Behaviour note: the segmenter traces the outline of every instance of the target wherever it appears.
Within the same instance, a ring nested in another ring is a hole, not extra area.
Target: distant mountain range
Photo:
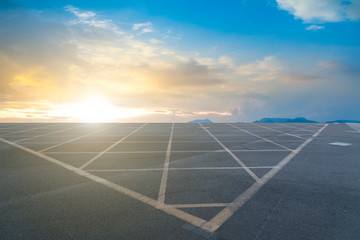
[[[308,119],[301,117],[299,117],[297,118],[292,119],[288,118],[263,118],[259,120],[253,122],[256,123],[317,123],[316,121],[308,120]]]
[[[204,120],[198,119],[196,120],[190,121],[187,123],[214,123],[210,120],[208,119],[202,119]]]
[[[333,121],[328,121],[325,123],[360,123],[360,121],[358,120],[337,120]]]
[[[300,117],[296,118],[292,118],[294,119],[288,118],[263,118],[259,120],[254,121],[254,123],[318,123],[318,122],[304,118],[305,117]],[[325,123],[360,123],[360,121],[358,120],[337,120],[333,121],[328,121]],[[187,122],[189,123],[213,123],[211,120],[207,119],[197,119],[195,120]]]

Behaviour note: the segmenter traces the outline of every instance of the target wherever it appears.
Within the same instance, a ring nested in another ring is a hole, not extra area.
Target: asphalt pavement
[[[155,123],[109,123],[95,124],[73,123],[0,123],[0,239],[358,239],[360,235],[360,132],[358,124],[259,124],[241,123],[233,124],[217,123],[211,124]]]

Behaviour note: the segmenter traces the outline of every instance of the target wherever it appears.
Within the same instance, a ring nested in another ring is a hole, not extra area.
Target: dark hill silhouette
[[[318,123],[315,121],[309,120],[303,117],[300,117],[292,119],[288,118],[263,118],[259,120],[253,122],[256,123]]]
[[[204,120],[198,119],[196,120],[190,121],[187,123],[214,123],[210,120],[208,119],[202,119]]]
[[[337,120],[333,121],[328,121],[325,123],[360,123],[360,121],[358,120]]]

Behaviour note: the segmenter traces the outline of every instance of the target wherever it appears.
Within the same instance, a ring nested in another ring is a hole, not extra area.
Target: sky
[[[185,122],[196,119],[210,119],[215,122],[249,122],[266,117],[304,117],[317,121],[325,121],[343,119],[360,121],[360,0],[229,0],[225,1],[199,0],[184,1],[149,0],[118,1],[112,0],[93,1],[89,0],[66,1],[0,0],[0,122]]]

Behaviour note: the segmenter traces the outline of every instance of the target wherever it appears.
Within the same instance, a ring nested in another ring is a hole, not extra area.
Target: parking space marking
[[[15,142],[23,142],[27,140],[36,138],[49,135],[57,133],[66,131],[72,129],[80,127],[81,125],[73,127],[72,127],[56,131],[52,132],[39,135],[35,136],[22,139],[14,141]]]
[[[157,201],[151,198],[136,192],[97,176],[78,168],[74,167],[70,165],[55,159],[44,154],[25,147],[13,142],[7,140],[0,137],[0,141],[1,141],[18,148],[30,153],[55,164],[68,170],[76,174],[87,178],[93,181],[103,185],[109,188],[126,195],[132,198],[149,205],[155,208],[163,211],[170,215],[174,216],[197,227],[202,228],[206,225],[207,221],[203,219],[190,214],[168,205]]]
[[[107,152],[118,144],[120,143],[130,136],[135,133],[142,128],[148,124],[149,123],[146,123],[137,128],[133,131],[113,144],[107,148],[103,151],[98,154],[87,162],[80,167],[81,170],[93,162]]]
[[[270,166],[248,167],[244,165],[246,167],[223,167],[183,168],[168,168],[167,171],[188,170],[228,170],[239,169],[268,168],[270,169],[263,177],[235,199],[232,203],[215,203],[185,204],[175,204],[171,205],[158,201],[114,183],[105,179],[92,174],[89,172],[104,171],[108,170],[88,170],[86,171],[72,166],[42,153],[20,145],[2,138],[0,138],[0,141],[4,142],[53,163],[70,171],[76,174],[87,178],[102,185],[114,190],[169,214],[189,223],[208,232],[214,232],[254,195],[267,182],[272,178],[292,159],[308,144],[324,130],[329,125],[326,124],[303,143],[298,148],[291,152],[275,166]],[[201,207],[226,207],[221,211],[209,221],[177,209],[182,208]],[[157,168],[155,169],[130,169],[136,171],[150,171],[154,170],[163,172],[164,168]],[[207,129],[203,128],[211,136],[222,146],[224,146],[215,136],[210,133]],[[229,152],[233,155],[231,150],[230,150],[225,147],[222,152]],[[129,171],[129,169],[119,169],[119,171]],[[260,151],[265,151],[263,150],[256,150],[253,152]],[[170,153],[172,152],[170,147],[170,151],[165,151]],[[279,150],[283,152],[288,150]],[[91,152],[83,152],[87,154]],[[117,169],[109,169],[113,171]],[[62,151],[60,154],[64,154]]]
[[[229,153],[238,164],[244,168],[256,181],[261,181],[255,174],[255,173],[250,170],[235,154],[231,151],[221,142],[207,129],[203,127],[203,126],[200,122],[199,124],[203,129],[205,131],[211,136],[223,147],[225,151]]]
[[[168,171],[170,158],[172,142],[173,137],[174,129],[175,124],[173,122],[172,125],[168,143],[166,155],[164,164],[163,168],[163,172],[161,180],[161,182],[158,195],[158,201],[164,203],[165,199],[166,188],[168,175]]]
[[[275,129],[260,125],[261,124],[252,123],[251,124],[267,129],[281,133],[285,134],[286,135],[292,136],[300,139],[306,140],[307,139],[302,137],[289,133],[288,133]]]
[[[69,143],[82,138],[96,133],[113,127],[119,124],[113,124],[115,125],[111,125],[104,128],[98,129],[94,131],[89,133],[75,138],[58,144],[52,146],[41,150],[38,152],[43,152],[50,149],[63,145],[67,143]]]
[[[26,126],[26,124],[19,124],[19,125],[15,123],[16,125],[15,126],[3,127],[0,128],[0,131],[3,130],[15,128],[19,128],[17,127],[21,126],[19,127]]]
[[[188,168],[170,168],[166,169],[169,171],[184,170],[231,170],[244,169],[244,167],[192,167]],[[119,172],[138,171],[161,171],[164,169],[162,168],[147,168],[143,169],[93,169],[87,170],[85,171],[92,172]],[[255,166],[251,167],[247,167],[250,169],[267,169],[278,168],[275,166]]]
[[[355,131],[347,131],[350,132],[360,133],[360,123],[346,123],[349,127],[353,129]]]
[[[32,141],[21,141],[21,143],[35,143],[40,144],[49,143],[53,143],[58,144],[56,143],[61,143],[64,141],[45,141],[47,142],[39,141],[34,142]],[[96,143],[101,144],[112,143],[115,141],[107,141],[95,142],[89,141],[91,142],[82,142],[78,141],[75,143],[80,144]],[[14,142],[18,142],[20,141],[16,141]]]
[[[313,127],[311,128],[318,128],[318,126],[310,123],[293,123],[293,124],[303,128],[305,127],[305,129]],[[306,124],[306,127],[303,125]]]
[[[206,203],[202,204],[167,204],[175,208],[197,208],[216,207],[225,207],[229,205],[229,203]]]
[[[293,151],[293,149],[287,148],[287,147],[277,143],[273,141],[267,139],[256,134],[255,134],[243,129],[228,123],[226,124],[242,131],[254,136],[263,140],[271,143],[285,149],[289,151]]]
[[[211,232],[214,232],[226,221],[241,207],[257,192],[261,189],[262,186],[272,178],[291,160],[307,145],[325,129],[329,125],[326,124],[303,143],[294,151],[287,156],[278,164],[277,163],[277,168],[272,169],[261,178],[262,182],[256,182],[236,199],[209,221],[205,227]]]
[[[147,171],[163,171],[163,168],[149,168],[141,169],[143,168],[135,169],[127,169],[123,168],[125,169],[89,169],[85,171],[90,172],[131,172],[131,171],[135,172],[140,171],[138,172]]]
[[[43,127],[38,127],[24,130],[13,132],[5,134],[0,134],[1,137],[11,136],[17,134],[17,133],[21,133],[30,131],[40,129],[46,128],[49,126],[41,126]],[[58,124],[54,124],[52,125],[56,125]]]
[[[226,152],[226,150],[174,150],[170,152],[173,153],[219,153]],[[105,154],[127,154],[146,153],[166,153],[166,151],[109,151]],[[280,149],[274,149],[262,150],[264,149],[256,150],[245,149],[241,150],[230,150],[233,152],[289,152],[288,150]],[[96,151],[82,152],[52,152],[48,151],[45,153],[50,154],[81,154],[92,153],[96,154],[101,152]]]
[[[305,131],[312,132],[310,133],[315,133],[315,132],[310,130],[298,127],[295,127],[291,125],[283,124],[285,123],[276,123],[276,124],[289,127],[300,130]]]

